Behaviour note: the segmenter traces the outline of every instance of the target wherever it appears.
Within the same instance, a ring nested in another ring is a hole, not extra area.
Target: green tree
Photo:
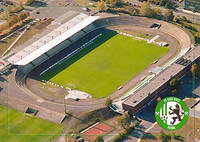
[[[27,0],[25,4],[27,5],[31,5],[35,0]]]
[[[108,108],[109,107],[111,106],[113,101],[112,100],[111,98],[107,98],[105,104]]]
[[[120,6],[120,4],[123,2],[120,0],[109,0],[109,3],[111,7],[115,7]]]
[[[162,141],[163,142],[167,142],[171,141],[172,137],[170,134],[167,134],[163,131],[161,131],[161,133],[159,137]]]
[[[168,22],[172,22],[174,18],[174,15],[172,10],[166,10],[164,13],[164,20]]]
[[[169,81],[171,87],[173,88],[177,88],[178,84],[178,79],[174,78],[171,80],[170,79],[170,83]]]
[[[200,31],[199,31],[195,33],[195,42],[196,44],[200,44]]]
[[[128,130],[130,128],[131,124],[131,118],[129,114],[127,113],[129,112],[125,112],[122,116],[119,117],[118,121],[119,125],[121,125],[124,129]]]
[[[106,6],[104,1],[102,0],[99,2],[98,3],[98,7],[100,11],[106,10],[105,9]]]
[[[172,91],[171,89],[171,94],[174,95],[178,94],[177,93],[177,89],[173,89]]]
[[[5,9],[5,13],[4,11],[6,17],[4,17],[8,20],[9,19],[11,15],[11,11],[10,7],[6,7]]]
[[[159,5],[161,0],[149,0],[149,2],[154,4]]]
[[[157,97],[159,98],[156,98],[156,102],[157,104],[162,100],[161,97]]]
[[[192,75],[195,79],[199,74],[199,68],[197,64],[195,63],[193,65],[192,63],[191,69]]]
[[[154,18],[161,19],[162,17],[162,13],[160,8],[158,7],[153,9],[154,13],[153,11]]]
[[[94,141],[95,142],[104,142],[103,136],[101,134],[99,137],[98,135]]]
[[[151,17],[153,16],[154,12],[152,8],[151,8],[149,3],[148,2],[144,2],[141,6],[140,10],[140,14],[144,16]]]

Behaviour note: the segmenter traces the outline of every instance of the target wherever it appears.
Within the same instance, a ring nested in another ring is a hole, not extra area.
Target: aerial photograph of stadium
[[[200,0],[0,0],[0,142],[200,142],[200,33]]]

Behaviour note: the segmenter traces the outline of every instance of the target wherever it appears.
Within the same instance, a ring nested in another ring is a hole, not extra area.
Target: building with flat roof
[[[169,90],[170,88],[169,84],[170,80],[174,78],[178,78],[178,79],[182,77],[186,74],[190,72],[190,68],[193,62],[199,62],[200,58],[200,46],[194,49],[186,54],[186,55],[177,60],[177,61],[165,70],[158,75],[157,76],[157,77],[148,84],[138,91],[127,98],[122,104],[124,110],[127,111],[128,111],[133,114],[137,112],[144,106],[147,104],[149,104],[154,100],[160,96],[161,96],[163,92]]]
[[[200,0],[185,0],[184,3],[184,7],[186,10],[190,10],[196,12],[200,12]]]

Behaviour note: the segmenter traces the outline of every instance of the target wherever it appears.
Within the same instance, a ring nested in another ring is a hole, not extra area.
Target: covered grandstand
[[[81,13],[67,22],[57,28],[43,37],[39,39],[35,42],[31,44],[19,52],[15,54],[7,59],[8,62],[14,65],[25,66],[24,70],[27,72],[29,71],[54,55],[63,49],[67,47],[82,37],[88,32],[94,28],[94,25],[92,25],[93,22],[98,19],[98,16],[89,16],[85,14]]]

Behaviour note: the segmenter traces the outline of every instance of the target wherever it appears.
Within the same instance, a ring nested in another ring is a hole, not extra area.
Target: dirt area
[[[0,44],[0,55],[2,55],[10,45],[14,42],[18,35],[18,34],[14,36],[9,38],[4,41],[1,41]]]
[[[172,135],[174,134],[179,136],[179,138],[184,140],[184,142],[194,142],[196,140],[197,142],[200,141],[200,119],[195,118],[191,117],[190,117],[186,125],[182,128],[178,130],[170,132],[171,131],[167,131],[163,130],[166,134],[170,134]],[[151,132],[152,136],[151,138],[146,138],[148,137],[142,139],[141,142],[161,142],[163,141],[159,138],[160,134],[159,132],[155,132],[157,133],[152,133]],[[171,142],[179,142],[183,140],[177,140],[173,138],[172,138]],[[155,127],[159,127],[157,124]]]
[[[139,31],[138,29],[138,31],[134,30],[129,30],[131,29],[126,27],[128,26],[112,26],[108,28],[111,28],[109,29],[117,30],[121,32],[126,32],[124,33],[130,34],[134,36],[141,37],[141,38],[150,39],[154,37],[155,36],[151,33],[148,33],[143,31]]]
[[[44,31],[49,24],[54,20],[52,19],[48,19],[50,20],[41,21],[32,26],[21,38],[15,45],[14,48],[22,44],[30,39],[35,35],[40,33]]]
[[[31,26],[31,28],[26,32],[25,33],[18,41],[13,47],[14,48],[15,48],[24,43],[30,39],[35,35],[40,33],[44,31],[49,24],[51,23],[52,19],[50,19],[46,21],[37,22],[35,25]],[[6,52],[5,51],[16,39],[19,35],[19,33],[18,33],[2,42],[0,42],[0,55],[4,53],[2,52]]]
[[[38,81],[30,79],[27,79],[27,87],[31,90],[35,90],[32,92],[36,91],[41,92],[39,93],[44,95],[39,95],[43,98],[46,98],[48,100],[54,100],[56,98],[63,100],[63,98],[67,95],[67,91],[65,89],[57,87],[47,83],[45,83]],[[44,94],[48,94],[49,96],[45,96]],[[49,97],[50,95],[52,97]]]
[[[58,6],[58,7],[61,6],[61,7],[66,6],[78,6],[78,3],[77,5],[76,0],[57,0],[56,1],[52,1],[51,4],[51,5]],[[77,0],[78,1],[82,2],[80,3],[86,3],[84,2],[88,0]]]

